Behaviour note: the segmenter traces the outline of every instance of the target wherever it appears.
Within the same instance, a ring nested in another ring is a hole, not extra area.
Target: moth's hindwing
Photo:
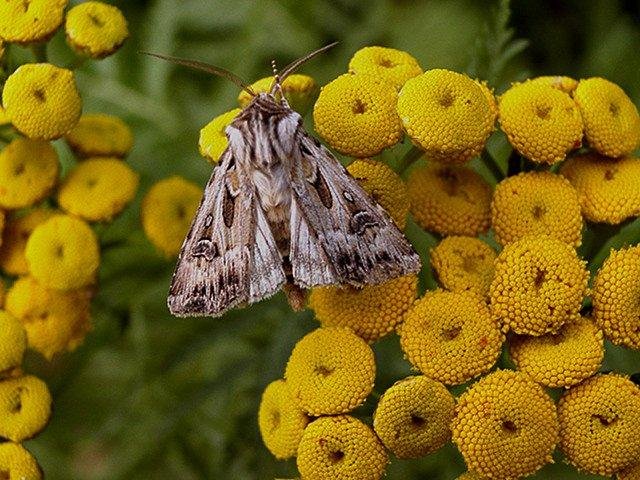
[[[238,166],[229,148],[223,154],[207,185],[201,202],[181,250],[173,277],[168,299],[168,306],[172,314],[179,316],[217,316],[236,306],[257,301],[278,291],[285,280],[282,261],[263,211],[257,201],[253,184],[243,169]]]
[[[318,140],[301,131],[297,151],[293,153],[298,157],[292,163],[291,183],[293,196],[291,210],[291,260],[295,282],[304,287],[327,284],[349,284],[355,286],[380,283],[402,275],[418,272],[421,266],[419,256],[386,212],[369,196],[330,152],[322,146]]]

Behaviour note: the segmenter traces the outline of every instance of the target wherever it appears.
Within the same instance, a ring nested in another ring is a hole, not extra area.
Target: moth
[[[418,272],[421,266],[417,253],[385,211],[361,187],[331,152],[305,130],[302,117],[289,106],[282,92],[282,82],[306,61],[333,46],[333,43],[289,64],[279,75],[273,64],[275,80],[269,93],[255,93],[246,83],[230,72],[204,63],[153,54],[160,58],[216,74],[231,80],[252,96],[252,100],[225,130],[229,144],[212,173],[178,258],[167,301],[170,312],[177,316],[218,316],[232,308],[256,302],[272,295],[283,288],[293,308],[303,308],[306,288],[323,285],[361,286],[381,283],[398,276]]]

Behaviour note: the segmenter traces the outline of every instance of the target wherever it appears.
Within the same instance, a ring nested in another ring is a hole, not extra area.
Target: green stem
[[[417,160],[423,156],[424,152],[417,147],[412,146],[405,154],[400,160],[397,169],[398,173],[401,175]]]
[[[0,131],[0,142],[7,144],[11,143],[12,140],[11,136],[4,132]]]
[[[48,63],[47,48],[47,43],[36,43],[30,46],[35,60],[39,63]]]
[[[80,68],[87,62],[88,58],[89,57],[83,56],[84,57],[76,56],[74,60],[65,67],[66,69],[71,70],[76,70]]]
[[[497,163],[495,159],[484,149],[481,154],[481,159],[485,166],[488,168],[495,179],[497,183],[498,182],[505,178],[505,174]]]

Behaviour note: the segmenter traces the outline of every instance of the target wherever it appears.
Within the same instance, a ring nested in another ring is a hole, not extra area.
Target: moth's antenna
[[[257,94],[252,90],[250,86],[239,77],[231,72],[225,69],[208,64],[203,62],[158,54],[154,53],[141,51],[140,53],[161,59],[172,63],[189,67],[194,69],[203,71],[226,79],[230,81],[253,97]]]
[[[288,76],[296,71],[300,66],[316,56],[324,52],[337,45],[340,42],[334,42],[327,45],[308,54],[307,55],[296,60],[285,67],[280,74],[276,79],[279,83],[281,85]],[[275,80],[272,86],[271,91],[273,93],[276,85],[276,81]]]
[[[276,91],[279,91],[282,97],[281,79],[277,69],[275,60],[272,60],[271,63],[274,79],[274,83],[271,89],[271,93],[272,95],[276,93]]]

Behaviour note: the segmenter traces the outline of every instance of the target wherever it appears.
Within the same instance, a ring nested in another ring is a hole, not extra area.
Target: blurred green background
[[[295,476],[295,462],[275,462],[259,439],[256,415],[261,392],[268,383],[281,376],[290,351],[297,340],[316,325],[309,311],[294,315],[280,296],[218,319],[174,319],[166,312],[165,299],[173,263],[158,256],[141,232],[138,215],[139,199],[153,182],[176,173],[204,186],[212,168],[198,155],[198,132],[211,118],[236,106],[237,89],[227,82],[140,55],[139,49],[198,59],[222,66],[250,81],[269,74],[272,57],[281,65],[336,39],[340,45],[302,68],[322,85],[346,70],[349,57],[362,46],[380,44],[410,51],[425,69],[442,67],[487,77],[500,92],[513,80],[540,74],[564,74],[579,77],[600,75],[620,84],[640,105],[640,1],[513,1],[511,23],[513,38],[529,40],[504,43],[509,33],[495,26],[495,2],[432,0],[114,0],[129,20],[131,39],[117,55],[102,61],[86,63],[77,73],[86,112],[102,111],[122,116],[133,128],[137,141],[128,161],[142,176],[138,202],[113,224],[101,229],[105,248],[98,296],[94,302],[94,330],[78,350],[47,364],[32,355],[27,368],[47,380],[55,398],[55,412],[47,431],[26,446],[38,457],[49,479],[267,479]],[[435,455],[412,461],[391,461],[387,479],[452,479],[465,470],[460,456],[450,444]],[[375,345],[379,371],[376,390],[380,391],[411,372],[401,353],[395,335]],[[610,346],[604,368],[631,373],[640,369],[640,355]],[[544,468],[535,478],[599,478],[576,473],[559,461]],[[407,232],[424,258],[434,239],[411,224]],[[70,58],[61,33],[50,43],[50,59],[62,65]],[[639,242],[640,225],[629,223],[609,245]],[[489,144],[498,156],[504,151],[504,139],[497,135]],[[68,164],[71,153],[62,151]]]

